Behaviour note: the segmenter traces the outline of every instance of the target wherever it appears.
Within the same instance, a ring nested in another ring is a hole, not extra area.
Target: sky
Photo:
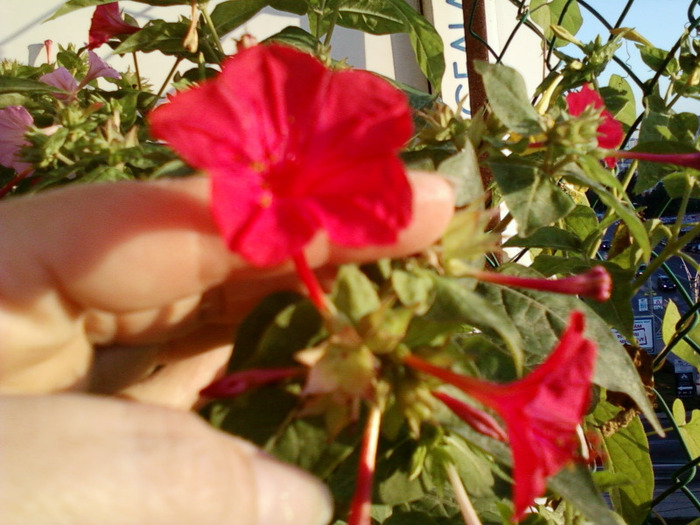
[[[683,29],[689,25],[688,14],[689,0],[635,0],[622,24],[623,27],[631,27],[635,29],[655,46],[668,51],[675,43]],[[638,50],[633,42],[625,42],[616,54],[628,63],[637,76],[644,80],[651,78],[653,74],[652,70],[640,60]],[[627,3],[627,0],[588,0],[587,3],[605,17],[611,24],[615,23]],[[582,7],[581,11],[584,18],[584,24],[576,36],[586,43],[591,40],[598,34],[606,34],[606,29],[597,19]],[[678,111],[686,111],[700,115],[700,101],[685,100],[673,107]],[[602,78],[603,84],[607,84],[607,77],[613,73],[626,76],[623,70],[616,66],[609,66]],[[695,17],[700,17],[700,6],[691,14]]]

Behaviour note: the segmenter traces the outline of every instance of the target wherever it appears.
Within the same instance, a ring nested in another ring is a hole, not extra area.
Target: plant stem
[[[377,449],[381,419],[381,411],[377,405],[371,404],[362,440],[357,478],[348,521],[348,525],[370,525],[371,519],[370,515],[373,480],[376,464]]]
[[[309,298],[321,314],[330,314],[330,309],[325,297],[323,290],[315,275],[309,266],[305,256],[302,251],[293,256],[293,260],[297,274],[309,293]]]
[[[140,92],[142,89],[141,77],[136,52],[132,52],[132,56],[136,75],[137,85],[137,86]]]
[[[172,67],[167,76],[156,95],[156,97],[149,107],[149,111],[153,107],[162,96],[170,81],[174,75],[182,59],[181,57],[178,57]]]
[[[20,182],[31,173],[32,169],[30,168],[20,173],[16,176],[10,181],[1,188],[0,189],[0,198],[4,197],[7,194]]]
[[[447,475],[451,485],[461,513],[465,523],[465,525],[482,525],[482,524],[473,506],[460,477],[454,465],[450,463],[445,467]]]
[[[206,25],[210,31],[213,37],[214,42],[218,52],[221,54],[222,61],[226,54],[221,43],[220,38],[217,31],[214,23],[208,11],[204,8],[199,10],[200,11]]]

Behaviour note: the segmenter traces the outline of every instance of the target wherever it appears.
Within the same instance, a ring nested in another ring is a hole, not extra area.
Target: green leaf
[[[295,26],[288,26],[277,33],[267,38],[264,42],[276,42],[286,44],[308,52],[313,53],[316,51],[318,43],[316,38],[306,31]]]
[[[686,418],[685,408],[681,399],[675,399],[673,403],[673,416],[679,427],[680,434],[690,454],[692,459],[700,457],[700,410],[694,409],[691,413],[690,422]]]
[[[680,67],[677,59],[674,56],[667,64],[666,61],[669,55],[669,52],[665,50],[648,46],[638,46],[640,51],[640,56],[644,63],[657,72],[663,68],[663,75],[670,76],[679,71]]]
[[[74,11],[85,7],[102,5],[105,4],[112,3],[116,0],[69,0],[56,11],[48,20],[51,20]],[[192,2],[189,0],[132,0],[132,1],[144,4],[156,6],[188,5]],[[205,3],[209,0],[198,0],[198,3]]]
[[[553,24],[559,25],[566,29],[571,34],[575,35],[581,27],[583,20],[580,11],[576,2],[571,2],[567,0],[532,0],[530,4],[530,16],[535,22],[544,32],[547,39],[552,38],[553,34],[550,26]],[[560,41],[555,43],[556,46],[566,45],[567,42]]]
[[[548,226],[567,215],[575,206],[573,200],[535,166],[500,159],[489,163],[493,172],[494,178],[502,193],[508,208],[518,224],[518,233],[523,237],[527,237],[543,226]]]
[[[26,79],[4,76],[0,76],[0,94],[15,93],[26,93],[31,94],[48,93],[52,93],[57,91],[56,87],[51,86],[42,82]]]
[[[124,54],[139,51],[149,53],[147,52],[159,51],[167,55],[186,56],[191,56],[194,61],[194,55],[186,51],[182,44],[183,40],[188,32],[188,23],[183,21],[175,22],[167,22],[163,20],[154,20],[139,31],[131,35],[127,38],[115,49],[115,53],[120,54]]]
[[[447,175],[450,181],[452,181],[456,189],[456,199],[455,203],[457,207],[462,207],[472,202],[476,202],[482,200],[484,195],[484,190],[477,157],[471,142],[467,140],[463,150],[440,163],[437,170],[440,174]]]
[[[672,349],[673,353],[696,368],[700,368],[700,356],[686,340],[690,340],[697,345],[700,345],[700,324],[696,324]],[[677,331],[677,323],[681,320],[681,315],[674,301],[669,300],[667,304],[662,323],[662,338],[667,345],[675,335]]]
[[[510,238],[504,245],[504,247],[510,247],[515,246],[519,247],[542,248],[576,252],[580,252],[582,247],[581,241],[575,235],[568,231],[555,227],[546,226],[539,229],[528,237],[524,238],[517,236]]]
[[[229,365],[229,371],[244,368],[249,361],[253,359],[258,352],[258,347],[265,334],[275,323],[275,319],[287,308],[303,300],[299,294],[288,292],[279,292],[265,298],[246,316],[236,333],[235,346],[236,350],[233,355]]]
[[[440,87],[445,68],[442,40],[436,30],[422,15],[403,0],[353,0],[342,2],[338,10],[337,24],[342,26],[372,34],[379,34],[407,33],[409,37],[419,67],[436,92],[440,92]]]
[[[601,94],[605,102],[606,108],[612,113],[616,120],[620,122],[628,129],[635,121],[637,117],[636,105],[634,93],[630,85],[625,78],[618,75],[611,75],[607,88],[601,88]]]
[[[403,16],[405,24],[408,28],[408,35],[419,67],[428,80],[434,92],[439,93],[441,89],[442,78],[445,70],[444,49],[442,39],[436,29],[417,11],[410,6],[403,0],[391,0]]]
[[[637,213],[632,206],[626,202],[621,201],[605,189],[601,187],[594,187],[592,188],[603,203],[610,208],[612,208],[617,215],[624,223],[641,250],[643,259],[648,261],[651,256],[651,244],[646,230]]]
[[[524,79],[517,70],[501,64],[491,64],[483,62],[475,62],[474,65],[476,70],[482,77],[489,104],[495,114],[510,130],[523,135],[536,135],[544,131],[538,114],[531,104],[528,96]]]
[[[512,322],[509,316],[505,316],[498,308],[494,308],[485,298],[466,288],[471,279],[462,281],[455,279],[442,278],[435,276],[435,299],[431,308],[423,318],[427,321],[444,325],[452,324],[456,326],[467,324],[490,333],[495,333],[499,335],[509,350],[515,363],[516,370],[522,370],[523,358],[521,342],[517,328]]]
[[[643,525],[648,515],[654,490],[654,476],[647,438],[640,418],[636,417],[626,426],[621,428],[611,436],[604,438],[607,456],[606,467],[614,473],[622,474],[628,479],[626,484],[614,487],[609,491],[615,510],[623,516],[629,525]]]
[[[268,5],[268,0],[230,0],[218,4],[211,13],[211,17],[219,37],[223,36],[246,22],[262,9]]]
[[[380,300],[374,285],[370,279],[361,271],[357,265],[348,264],[342,266],[339,271],[335,282],[332,294],[332,299],[337,308],[349,318],[353,323],[357,323],[365,316],[377,310],[380,306]]]
[[[577,465],[564,468],[549,480],[547,484],[550,489],[577,507],[577,509],[593,523],[597,525],[620,525],[614,515],[606,505],[600,495],[592,479],[590,471],[581,465]],[[455,433],[464,438],[467,442],[472,443],[493,456],[499,462],[506,465],[512,465],[512,457],[506,445],[484,436],[464,425],[451,430]]]
[[[678,172],[684,169],[670,164],[642,162],[639,165],[637,180],[634,187],[635,194],[638,194],[652,187],[667,176]],[[635,150],[653,153],[696,153],[697,150],[693,144],[675,141],[673,135],[669,135],[668,139],[657,141],[640,143],[633,149]]]
[[[548,487],[573,505],[592,523],[599,525],[619,525],[618,521],[602,499],[592,479],[591,472],[580,464],[573,467],[563,469],[548,482]]]

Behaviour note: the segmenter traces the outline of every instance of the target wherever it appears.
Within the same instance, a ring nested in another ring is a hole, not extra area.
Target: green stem
[[[132,52],[132,56],[135,70],[137,85],[139,91],[143,90],[142,89],[141,77],[136,52]]]
[[[178,57],[172,67],[167,76],[156,95],[154,101],[150,105],[148,109],[150,110],[158,101],[162,96],[165,90],[169,84],[177,69],[180,63],[183,59],[180,57]]]
[[[217,31],[214,23],[209,13],[206,9],[200,8],[200,11],[205,23],[205,24],[211,33],[216,47],[221,56],[222,61],[226,54],[221,43],[220,38]]]

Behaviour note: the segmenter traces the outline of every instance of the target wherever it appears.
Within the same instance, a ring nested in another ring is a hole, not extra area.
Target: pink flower
[[[276,265],[295,256],[322,229],[333,242],[348,246],[381,245],[395,242],[399,231],[408,224],[411,216],[411,189],[397,153],[413,132],[410,110],[405,95],[371,73],[353,70],[331,71],[309,54],[281,45],[261,45],[243,50],[226,61],[219,76],[177,95],[150,115],[151,132],[158,138],[166,140],[191,166],[208,171],[212,178],[212,211],[229,248],[256,266]]]
[[[127,23],[121,18],[119,11],[118,2],[114,2],[97,6],[92,17],[91,24],[89,31],[89,38],[88,49],[94,49],[107,42],[114,37],[121,35],[132,34],[140,30],[140,28]]]
[[[30,144],[25,138],[25,134],[34,123],[33,119],[29,112],[22,106],[8,106],[0,110],[0,164],[13,169],[20,174],[31,169],[32,165],[21,160],[19,153],[23,147]]]
[[[39,78],[40,81],[62,90],[61,92],[53,93],[56,98],[66,101],[74,99],[78,92],[91,81],[100,77],[120,79],[120,74],[112,68],[93,51],[88,51],[88,56],[89,68],[85,77],[78,83],[74,76],[64,67],[58,67],[53,72],[45,74]]]
[[[604,149],[614,149],[620,146],[624,137],[623,127],[605,107],[602,99],[598,92],[591,88],[589,84],[584,84],[580,91],[567,93],[566,100],[569,113],[573,116],[581,115],[587,108],[592,107],[596,109],[602,109],[601,114],[602,121],[597,129],[598,135],[598,146]],[[603,160],[610,169],[615,166],[616,162],[615,157],[608,157]]]
[[[610,298],[612,287],[612,278],[603,266],[598,265],[581,274],[559,279],[528,278],[501,273],[482,271],[475,271],[469,274],[480,281],[503,285],[571,295],[576,295],[592,298],[600,302],[604,302]]]
[[[513,458],[515,520],[521,519],[533,500],[545,492],[547,478],[557,472],[576,457],[579,449],[577,429],[589,406],[596,351],[594,343],[583,337],[584,317],[580,312],[573,312],[569,324],[556,347],[546,361],[524,378],[509,384],[500,384],[458,374],[436,366],[411,354],[403,360],[408,366],[438,378],[458,388],[484,405],[494,410],[505,423]]]
[[[44,74],[38,80],[62,91],[53,93],[52,93],[55,97],[61,100],[69,100],[74,98],[79,89],[77,80],[75,78],[66,68],[61,66],[50,73]]]

